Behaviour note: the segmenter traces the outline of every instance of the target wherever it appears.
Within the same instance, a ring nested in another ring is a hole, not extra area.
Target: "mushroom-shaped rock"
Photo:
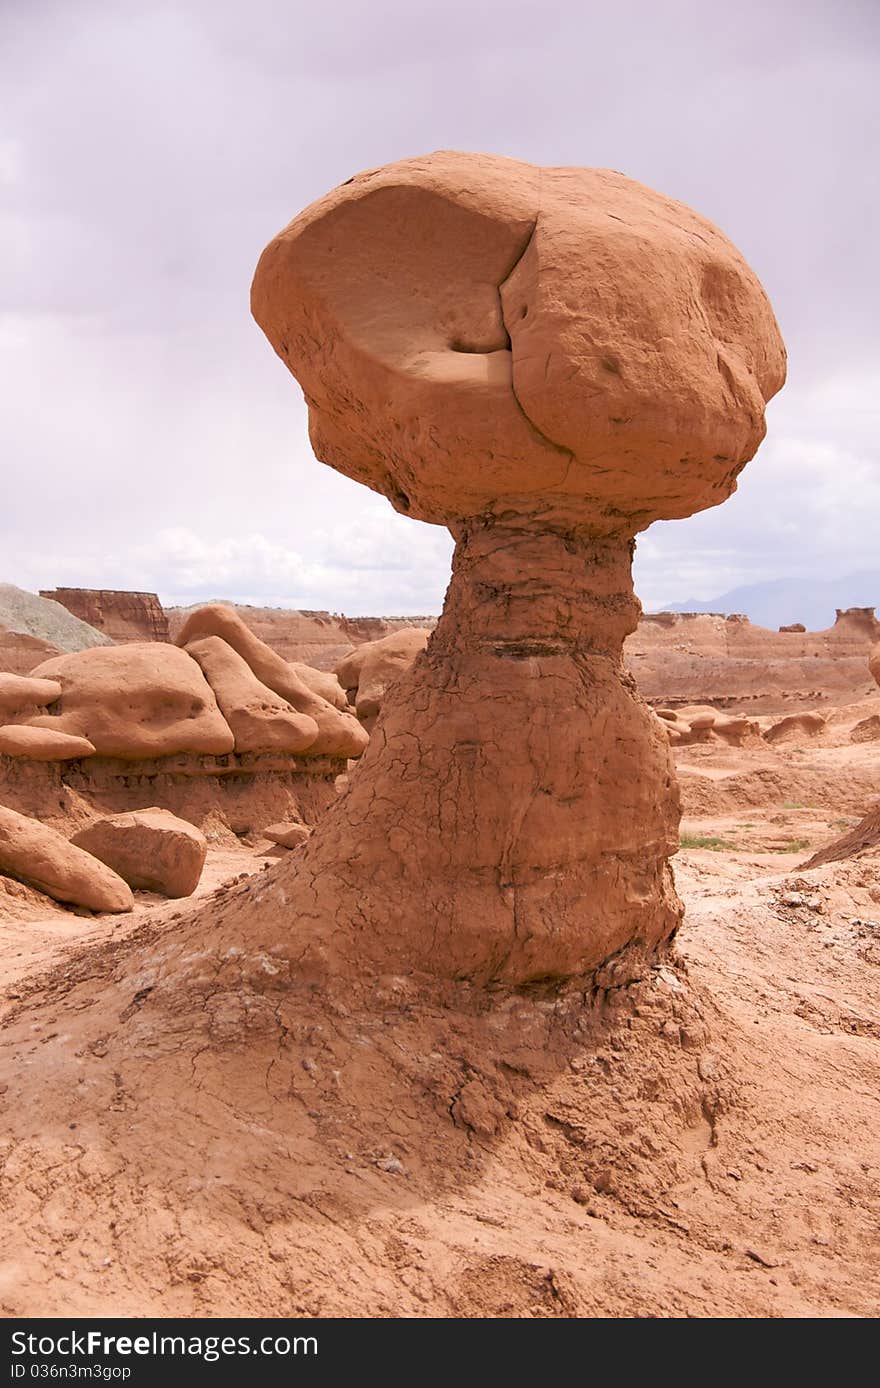
[[[55,830],[37,820],[0,806],[0,871],[31,885],[56,900],[100,912],[122,913],[132,910],[133,900],[130,888],[117,873],[86,851],[71,843]]]
[[[273,751],[302,753],[314,743],[318,735],[318,724],[307,715],[296,712],[288,703],[259,681],[243,658],[220,637],[210,636],[189,642],[185,650],[199,665],[212,689],[222,713],[233,732],[236,752],[253,753]]]
[[[603,978],[620,977],[674,931],[682,915],[667,861],[677,845],[678,798],[668,739],[622,668],[622,643],[639,618],[630,575],[634,536],[656,519],[682,517],[725,500],[765,433],[764,404],[784,382],[784,350],[770,305],[756,277],[723,234],[691,210],[612,171],[538,168],[502,158],[444,152],[356,176],[302,213],[263,251],[252,288],[252,310],[276,351],[303,386],[316,456],[387,497],[401,513],[448,526],[457,543],[444,611],[424,653],[400,679],[351,784],[290,867],[305,914],[294,932],[300,969],[324,969],[348,957],[384,969],[424,969],[458,977],[513,982],[591,973],[618,956]]]
[[[359,720],[368,730],[372,730],[384,701],[386,688],[411,666],[416,658],[426,647],[430,634],[429,630],[422,628],[403,628],[375,641],[362,644],[347,655],[336,667],[336,676],[340,685],[351,695]]]
[[[95,747],[87,738],[57,731],[49,727],[37,727],[16,724],[0,727],[0,755],[37,761],[54,762],[81,759],[95,754]]]
[[[0,672],[0,718],[9,718],[26,712],[31,713],[54,702],[62,693],[61,686],[55,680],[37,678],[4,672]]]
[[[81,830],[73,836],[72,843],[92,855],[110,868],[132,888],[153,891],[170,898],[182,898],[192,894],[199,882],[207,853],[207,840],[199,829],[165,809],[152,807],[146,809],[104,817]]]
[[[318,728],[317,736],[307,749],[307,755],[324,755],[351,758],[359,756],[369,739],[352,714],[341,711],[312,691],[298,676],[289,663],[251,632],[234,609],[223,604],[213,604],[197,609],[189,615],[175,638],[178,646],[187,646],[190,642],[208,636],[219,636],[244,660],[258,680],[284,699],[298,712],[314,720]]]
[[[233,750],[235,740],[198,665],[185,651],[157,642],[91,648],[55,658],[38,667],[36,675],[57,680],[62,686],[61,698],[55,701],[53,714],[32,718],[29,724],[87,738],[101,756],[125,759],[158,758],[179,753],[202,755],[225,755]]]

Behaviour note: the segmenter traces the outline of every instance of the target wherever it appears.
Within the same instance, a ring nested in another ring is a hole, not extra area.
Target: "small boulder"
[[[118,913],[130,911],[134,903],[130,888],[117,873],[82,848],[70,842],[55,830],[37,820],[0,806],[0,871],[20,880],[61,902],[77,905],[94,911]]]
[[[308,826],[294,822],[289,823],[279,823],[265,828],[262,832],[266,838],[282,847],[290,849],[297,847],[308,840],[311,834],[311,830]]]
[[[177,898],[189,896],[198,885],[207,854],[207,840],[199,829],[164,809],[153,807],[106,817],[89,825],[74,836],[72,842],[112,868],[130,887],[157,892],[168,897]]]
[[[37,761],[52,762],[79,759],[95,754],[95,746],[86,738],[53,730],[49,728],[24,725],[8,725],[0,728],[0,755]]]

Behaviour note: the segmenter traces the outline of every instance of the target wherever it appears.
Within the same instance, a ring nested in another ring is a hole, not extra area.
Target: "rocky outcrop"
[[[283,753],[231,754],[216,757],[187,754],[135,761],[96,756],[83,760],[45,762],[0,755],[0,794],[4,803],[23,813],[32,814],[66,833],[85,826],[97,816],[141,810],[146,805],[161,806],[216,837],[256,835],[266,826],[287,820],[314,824],[337,798],[336,780],[347,769],[344,758],[299,757]]]
[[[208,841],[196,827],[162,808],[152,807],[145,809],[99,819],[74,835],[72,842],[108,866],[133,888],[156,892],[170,898],[181,898],[191,895],[198,885],[207,855]]]
[[[318,726],[314,719],[300,713],[258,680],[243,658],[219,636],[200,637],[186,645],[186,651],[199,665],[212,688],[222,713],[233,732],[236,752],[283,751],[293,753],[303,752],[315,742],[318,736]]]
[[[56,900],[100,912],[127,912],[134,906],[131,890],[115,872],[84,850],[70,843],[58,832],[35,819],[0,805],[0,871],[28,884]]]
[[[839,837],[820,849],[801,866],[805,869],[820,867],[828,863],[841,861],[867,854],[875,855],[880,849],[880,801],[878,801],[859,822]]]
[[[0,719],[6,718],[11,719],[34,714],[39,710],[45,708],[61,696],[62,688],[58,681],[22,676],[16,674],[0,672]]]
[[[872,690],[865,663],[870,649],[880,636],[880,625],[869,608],[839,614],[834,626],[818,633],[788,629],[779,633],[754,625],[745,618],[720,615],[664,612],[643,614],[637,628],[625,642],[625,659],[644,697],[651,702],[673,708],[702,702],[748,715],[780,712],[793,703],[823,703],[832,706],[855,701]]]
[[[764,732],[764,738],[769,742],[799,741],[805,737],[816,737],[826,729],[827,721],[824,716],[815,711],[805,711],[789,715],[774,723]]]
[[[299,661],[318,671],[332,671],[353,646],[377,640],[404,627],[414,626],[434,628],[436,617],[349,617],[324,611],[313,611],[282,608],[261,608],[219,600],[225,606],[231,606],[251,631],[285,660],[296,665]],[[176,608],[166,608],[172,640],[176,640],[179,631],[196,607]],[[315,689],[326,699],[330,696],[321,689]]]

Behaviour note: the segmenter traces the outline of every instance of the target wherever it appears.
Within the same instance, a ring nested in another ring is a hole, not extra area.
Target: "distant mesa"
[[[151,640],[166,641],[170,639],[168,619],[156,593],[121,590],[101,590],[63,587],[52,590],[40,590],[40,596],[63,606],[76,617],[116,642]]]

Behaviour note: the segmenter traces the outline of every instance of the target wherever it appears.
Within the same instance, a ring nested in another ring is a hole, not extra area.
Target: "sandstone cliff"
[[[76,617],[118,642],[151,640],[166,641],[170,640],[168,619],[156,594],[148,592],[86,589],[82,588],[60,588],[50,591],[41,590],[40,596],[61,604]]]

